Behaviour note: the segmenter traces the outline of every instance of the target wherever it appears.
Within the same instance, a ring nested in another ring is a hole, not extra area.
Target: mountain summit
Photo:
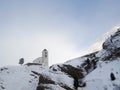
[[[101,49],[100,49],[96,51],[78,58],[72,59],[62,64],[58,64],[50,66],[49,68],[41,66],[42,65],[32,64],[27,64],[23,66],[7,66],[0,68],[0,90],[120,90],[120,26],[117,26],[119,27],[115,27],[110,33],[107,33],[103,40],[101,44]]]

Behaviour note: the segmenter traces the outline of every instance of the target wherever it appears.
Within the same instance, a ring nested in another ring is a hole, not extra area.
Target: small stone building
[[[39,57],[34,60],[33,63],[41,64],[43,66],[48,66],[48,53],[47,49],[44,49],[42,52],[42,57]]]

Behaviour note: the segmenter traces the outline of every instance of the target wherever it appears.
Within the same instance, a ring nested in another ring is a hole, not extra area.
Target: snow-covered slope
[[[0,70],[0,90],[36,90],[37,84],[39,83],[37,83],[39,79],[39,77],[33,73],[31,72],[33,71],[37,71],[42,72],[44,69],[40,67],[36,66],[29,67],[27,66],[5,66],[7,67],[2,67]]]
[[[84,82],[86,82],[86,87],[78,88],[78,90],[120,90],[120,58],[117,58],[119,59],[109,62],[110,61],[106,62],[103,62],[99,64],[97,69],[94,70],[84,78]],[[113,73],[114,73],[116,80],[112,81],[110,76],[112,72]]]
[[[101,44],[101,49],[95,50],[95,52],[91,52],[91,53],[78,58],[72,59],[62,64],[58,64],[50,66],[49,68],[47,67],[42,67],[40,64],[30,63],[27,64],[22,66],[8,66],[0,68],[0,90],[120,90],[120,26],[116,27],[111,31],[112,32],[107,33],[106,37],[102,38]]]
[[[67,86],[71,88],[73,88],[73,79],[71,78],[67,75],[61,72],[54,72],[51,70],[50,70],[46,67],[42,67],[38,64],[32,65],[32,63],[27,65],[21,66],[8,66],[0,68],[0,90],[36,90],[39,82],[39,79],[42,80],[40,83],[41,88],[44,87],[49,87],[53,90],[65,90],[65,89],[61,87]],[[39,89],[42,90],[43,90],[43,89]]]
[[[120,27],[120,25],[115,26],[114,28],[111,28],[113,29],[109,31],[104,34],[99,38],[98,37],[97,41],[88,48],[82,52],[81,51],[81,55],[85,55],[90,53],[98,51],[102,49],[102,46],[103,44],[106,40],[107,39],[111,36],[116,32],[117,32],[117,31]]]

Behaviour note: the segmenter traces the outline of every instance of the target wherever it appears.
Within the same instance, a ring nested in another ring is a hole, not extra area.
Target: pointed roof
[[[47,49],[42,50],[45,51],[47,51]]]

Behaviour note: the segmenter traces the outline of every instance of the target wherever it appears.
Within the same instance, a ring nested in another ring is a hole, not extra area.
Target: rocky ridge
[[[117,27],[112,34],[108,36],[108,38],[104,41],[102,45],[102,49],[98,51],[70,60],[62,64],[58,64],[50,66],[49,68],[45,67],[41,67],[40,65],[29,64],[23,65],[25,66],[7,67],[2,67],[0,70],[0,90],[120,90],[120,44],[120,27]],[[112,79],[114,76],[114,80]],[[13,85],[15,84],[16,86]],[[111,75],[112,73],[112,77]]]

